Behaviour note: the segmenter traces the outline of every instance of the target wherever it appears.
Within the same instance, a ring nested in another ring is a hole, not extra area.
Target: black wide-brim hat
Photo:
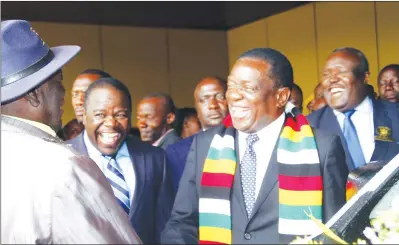
[[[52,75],[59,70],[68,62],[80,52],[80,46],[61,46],[50,48],[39,36],[33,29],[29,22],[22,20],[9,20],[1,22],[1,44],[2,48],[1,77],[1,105],[5,104],[21,97],[34,88],[39,86],[44,82]]]

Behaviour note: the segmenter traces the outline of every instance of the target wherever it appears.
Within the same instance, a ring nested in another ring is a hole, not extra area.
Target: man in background
[[[141,243],[139,238],[130,226],[126,215],[116,202],[112,191],[106,179],[93,161],[77,154],[68,147],[54,133],[61,128],[62,106],[64,102],[65,89],[62,83],[62,67],[80,52],[79,46],[62,46],[51,48],[42,40],[26,20],[10,20],[1,22],[1,44],[2,48],[1,77],[1,135],[3,142],[1,146],[1,244],[32,244],[134,244]]]
[[[191,108],[185,107],[187,108],[182,108],[178,110],[178,117],[181,117],[179,130],[178,131],[177,129],[178,135],[180,131],[180,137],[183,139],[187,138],[201,131],[201,126],[200,122],[198,118],[197,112],[195,108]]]
[[[206,77],[199,81],[194,91],[194,99],[195,107],[197,111],[199,120],[201,124],[202,130],[206,130],[211,127],[217,126],[221,124],[223,119],[227,116],[228,112],[227,103],[225,97],[227,82],[223,79],[219,77],[213,76],[209,76],[211,77]]]
[[[72,104],[75,114],[76,119],[80,123],[82,123],[84,110],[83,105],[84,105],[84,101],[85,93],[90,84],[91,84],[95,81],[101,78],[111,77],[109,74],[101,70],[97,69],[87,69],[78,75],[73,84],[72,89]]]
[[[174,122],[176,117],[175,113],[176,109],[175,105],[172,99],[169,95],[162,93],[152,93],[152,94],[145,96],[139,103],[137,107],[137,125],[140,131],[142,141],[147,142],[153,145],[161,148],[166,149],[168,145],[172,144],[180,140],[179,136],[173,128],[172,126]]]
[[[77,137],[67,142],[80,153],[92,158],[107,178],[114,192],[116,199],[128,216],[131,223],[142,240],[146,244],[154,244],[159,243],[160,234],[169,218],[174,198],[165,152],[159,148],[143,142],[137,138],[129,135],[131,127],[131,115],[132,109],[130,92],[123,83],[113,78],[101,78],[89,86],[86,92],[83,119],[85,131]]]
[[[210,128],[220,125],[228,113],[228,109],[225,94],[227,86],[226,81],[218,77],[205,77],[199,81],[194,91],[194,101],[201,127],[203,132]],[[171,168],[175,190],[177,192],[178,185],[185,166],[188,153],[195,135],[194,135],[169,146],[166,150]]]
[[[298,85],[294,83],[292,89],[291,95],[290,98],[290,102],[294,104],[299,110],[302,114],[303,110],[303,94],[302,90]]]
[[[399,103],[399,65],[397,64],[392,64],[384,67],[380,72],[378,76],[378,88],[381,100],[384,100],[395,103]]]
[[[74,118],[66,124],[63,128],[61,132],[61,138],[66,141],[67,140],[74,138],[80,134],[84,129],[84,125],[83,124],[78,122],[76,118]]]
[[[311,113],[318,110],[326,105],[326,101],[325,101],[323,92],[323,88],[320,83],[318,83],[314,90],[314,97],[312,101],[307,105],[307,108],[309,111]]]
[[[399,107],[392,103],[374,99],[368,96],[366,85],[369,79],[369,65],[366,57],[362,52],[354,48],[349,47],[345,47],[334,50],[328,58],[324,67],[323,78],[321,84],[324,91],[324,97],[328,105],[312,113],[308,117],[311,126],[329,131],[340,136],[344,147],[349,171],[365,165],[371,161],[390,161],[395,155],[399,153],[399,120]]]

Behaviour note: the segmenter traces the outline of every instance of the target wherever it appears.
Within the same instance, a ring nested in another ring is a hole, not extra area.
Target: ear
[[[168,113],[166,117],[166,121],[168,125],[171,125],[175,120],[175,114],[173,113]]]
[[[38,107],[39,107],[41,103],[39,97],[39,91],[40,93],[39,89],[35,89],[33,90],[24,96],[24,99],[28,101],[32,106],[37,108]]]
[[[276,97],[277,101],[277,107],[280,108],[284,108],[288,102],[291,94],[291,90],[289,88],[285,87],[281,88],[280,87],[277,91]]]
[[[365,75],[364,79],[364,83],[367,84],[369,83],[370,76],[370,72],[366,72]]]

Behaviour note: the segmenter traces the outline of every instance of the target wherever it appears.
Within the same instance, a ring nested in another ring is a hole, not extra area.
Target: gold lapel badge
[[[375,136],[375,140],[385,141],[389,142],[393,142],[393,139],[391,137],[392,133],[392,129],[388,128],[390,127],[381,126],[379,127],[377,127],[376,133],[378,134]]]

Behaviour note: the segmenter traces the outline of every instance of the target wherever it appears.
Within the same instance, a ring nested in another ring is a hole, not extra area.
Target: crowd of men
[[[16,243],[189,244],[198,243],[219,244],[289,243],[297,236],[310,235],[319,228],[305,213],[310,211],[315,218],[325,223],[346,203],[346,185],[349,172],[373,161],[388,162],[399,153],[399,64],[385,66],[378,75],[378,98],[368,83],[370,74],[367,57],[358,49],[347,47],[334,50],[326,61],[321,80],[315,87],[313,100],[305,106],[311,113],[305,117],[303,113],[303,92],[294,82],[293,69],[288,59],[279,51],[268,48],[257,48],[246,51],[237,60],[226,79],[210,76],[201,79],[193,92],[195,108],[177,109],[169,94],[156,92],[141,98],[136,108],[132,108],[132,98],[126,83],[101,70],[87,69],[76,77],[71,91],[66,91],[62,84],[62,67],[79,53],[81,47],[75,46],[48,47],[26,20],[3,21],[1,27],[2,49],[1,117],[2,151],[2,224],[1,243]],[[72,103],[76,118],[61,128],[62,109],[65,92],[72,92]],[[131,116],[134,109],[137,115],[137,127],[131,124]]]

